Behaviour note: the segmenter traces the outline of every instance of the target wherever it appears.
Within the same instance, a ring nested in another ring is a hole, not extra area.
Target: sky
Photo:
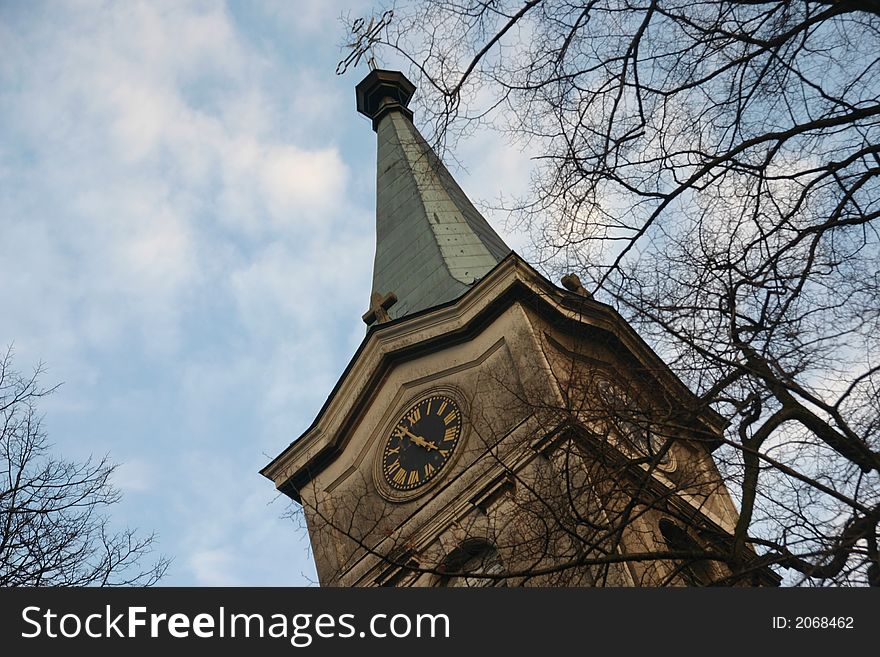
[[[305,530],[282,516],[289,504],[258,471],[309,426],[364,335],[375,241],[375,137],[368,120],[355,112],[354,87],[367,68],[335,76],[346,29],[338,17],[370,16],[372,3],[365,1],[298,0],[105,2],[89,0],[0,2],[0,347],[14,345],[16,370],[27,372],[44,362],[43,385],[63,385],[39,406],[56,455],[78,460],[106,454],[120,465],[113,480],[125,497],[111,510],[114,523],[159,533],[157,550],[173,559],[164,586],[311,585],[316,579]],[[529,162],[489,132],[461,144],[455,156],[467,169],[452,169],[458,181],[475,202],[514,193],[528,182]],[[515,250],[523,240],[489,212],[487,218]]]

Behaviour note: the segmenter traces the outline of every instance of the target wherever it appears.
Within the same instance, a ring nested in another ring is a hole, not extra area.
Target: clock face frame
[[[626,443],[643,455],[654,457],[662,445],[662,441],[644,421],[644,415],[633,398],[623,386],[606,377],[599,377],[597,384],[597,392],[606,409],[613,417],[608,418],[608,424],[616,434],[624,439]],[[667,451],[658,461],[657,466],[663,470],[670,471],[674,470],[676,465],[672,451]]]
[[[458,454],[464,428],[462,406],[457,396],[444,389],[425,393],[409,404],[385,433],[378,456],[376,472],[379,489],[390,499],[401,501],[422,493],[438,481],[441,474]]]

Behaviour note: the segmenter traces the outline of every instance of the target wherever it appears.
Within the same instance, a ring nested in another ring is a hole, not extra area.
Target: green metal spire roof
[[[394,319],[447,302],[461,296],[511,251],[471,203],[434,152],[412,124],[412,114],[406,107],[415,88],[400,72],[373,70],[357,87],[358,110],[372,119],[378,139],[377,180],[377,242],[372,291],[383,296],[393,291],[398,301],[388,309],[388,315]]]

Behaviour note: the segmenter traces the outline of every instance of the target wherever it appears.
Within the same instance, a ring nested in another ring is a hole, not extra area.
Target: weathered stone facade
[[[731,535],[738,515],[711,455],[723,428],[720,417],[700,409],[693,396],[617,313],[572,283],[558,288],[509,250],[472,206],[415,130],[405,106],[411,92],[395,73],[375,71],[359,87],[359,108],[371,115],[379,136],[378,238],[374,293],[394,292],[400,301],[389,307],[385,322],[376,320],[312,426],[261,472],[303,507],[321,585],[521,585],[532,586],[697,584],[724,578],[725,568],[719,561],[651,558],[655,554],[709,546]],[[382,475],[382,452],[408,407],[435,392],[455,400],[464,416],[460,440],[440,473],[408,493],[392,489]]]

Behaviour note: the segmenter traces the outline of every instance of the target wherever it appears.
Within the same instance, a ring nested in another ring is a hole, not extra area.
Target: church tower
[[[408,103],[416,88],[399,72],[373,69],[356,88],[357,110],[371,119],[377,138],[377,242],[366,336],[311,426],[260,472],[303,508],[321,584],[351,586],[438,586],[683,585],[725,581],[731,566],[711,557],[714,548],[731,542],[738,515],[711,454],[719,443],[724,421],[696,398],[612,308],[593,299],[573,275],[557,287],[510,250],[471,203],[415,127]],[[757,570],[748,583],[775,583],[773,574]]]

